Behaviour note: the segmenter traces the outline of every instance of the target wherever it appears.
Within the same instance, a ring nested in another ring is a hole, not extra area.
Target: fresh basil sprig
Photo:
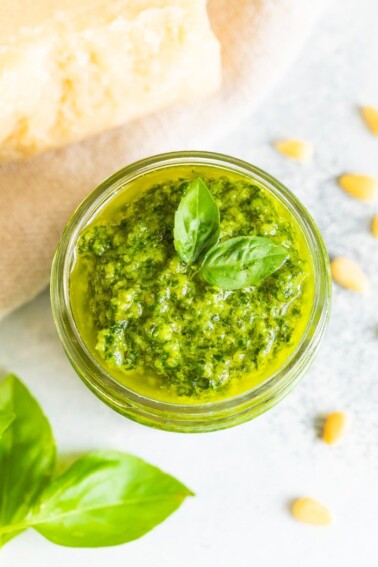
[[[78,547],[95,547],[116,545],[136,539],[145,534],[175,511],[192,492],[176,479],[136,457],[115,451],[93,452],[80,458],[57,478],[51,479],[56,459],[55,443],[50,426],[39,405],[18,378],[9,375],[0,385],[0,415],[13,413],[14,417],[5,430],[0,440],[0,546],[27,528],[33,528],[51,541],[60,545]]]
[[[226,290],[232,290],[241,289],[258,283],[278,270],[289,256],[286,249],[279,245],[274,244],[270,239],[264,237],[242,236],[225,241],[214,247],[206,254],[201,269],[203,277],[210,285],[214,285]]]
[[[217,244],[220,234],[220,215],[219,210],[208,188],[201,178],[197,178],[189,184],[189,189],[182,199],[175,214],[174,235],[174,246],[183,262],[190,264],[199,259],[202,253],[206,254],[199,269],[207,283],[228,290],[236,290],[255,285],[278,270],[288,258],[288,251],[283,246],[276,244],[266,237],[250,236],[244,236],[233,238]]]
[[[219,210],[211,194],[206,185],[200,177],[190,182],[188,190],[181,201],[175,215],[174,232],[174,242],[175,248],[180,257],[184,262],[189,264],[198,259],[201,254],[212,246],[218,241],[220,230],[220,219]]]

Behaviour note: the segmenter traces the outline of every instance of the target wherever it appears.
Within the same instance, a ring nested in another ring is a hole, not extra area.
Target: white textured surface
[[[356,108],[361,101],[378,105],[377,73],[378,41],[375,37],[378,7],[374,0],[343,0],[327,13],[296,66],[270,99],[234,133],[211,148],[245,158],[275,175],[295,191],[311,211],[322,230],[331,255],[343,253],[359,261],[373,281],[372,292],[363,296],[335,288],[331,325],[316,363],[296,390],[276,408],[252,422],[227,431],[197,436],[171,434],[142,427],[117,415],[96,399],[77,378],[64,356],[52,322],[47,292],[3,322],[0,328],[0,361],[3,368],[19,373],[42,404],[53,425],[61,453],[113,447],[137,454],[177,476],[195,491],[198,496],[186,502],[177,513],[143,539],[121,547],[95,550],[72,550],[53,546],[31,531],[14,540],[2,550],[1,567],[81,565],[84,561],[94,567],[107,565],[137,567],[224,567],[233,566],[290,567],[377,566],[378,560],[377,516],[378,498],[378,243],[369,235],[369,220],[378,208],[351,200],[339,190],[333,178],[345,170],[356,170],[378,176],[378,141],[364,129]],[[335,525],[324,529],[298,525],[288,515],[287,504],[298,495],[310,495],[326,503],[335,514]],[[333,409],[344,410],[349,416],[349,432],[337,447],[327,447],[317,438],[316,423],[320,415]],[[313,164],[303,165],[288,161],[270,148],[269,141],[286,136],[307,138],[313,142],[317,151]]]

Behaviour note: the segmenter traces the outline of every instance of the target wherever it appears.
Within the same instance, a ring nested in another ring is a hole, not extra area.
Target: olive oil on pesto
[[[210,168],[183,166],[140,178],[137,185],[124,188],[93,220],[80,236],[77,248],[77,258],[70,280],[71,305],[78,330],[89,350],[110,375],[142,395],[176,403],[201,403],[234,396],[262,382],[282,365],[300,341],[311,311],[313,295],[313,279],[307,246],[295,220],[280,202],[263,187],[240,175]],[[220,241],[239,236],[264,236],[288,249],[289,257],[282,267],[257,285],[238,290],[228,291],[207,284],[195,265],[188,265],[180,261],[174,247],[173,238],[174,215],[190,181],[201,175],[220,209],[221,226]]]

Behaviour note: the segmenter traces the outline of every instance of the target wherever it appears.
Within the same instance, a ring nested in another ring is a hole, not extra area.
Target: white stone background
[[[330,255],[344,254],[358,261],[372,280],[371,292],[360,295],[334,287],[331,323],[317,360],[302,382],[280,405],[256,420],[230,430],[200,435],[173,434],[145,428],[116,414],[93,396],[76,376],[65,357],[54,328],[47,291],[0,324],[0,367],[18,373],[37,397],[52,422],[61,454],[111,447],[138,455],[175,475],[195,491],[197,497],[187,500],[179,511],[142,539],[120,547],[100,549],[68,549],[55,546],[30,530],[4,547],[0,559],[2,567],[78,566],[83,564],[140,567],[216,567],[241,566],[281,567],[378,566],[378,242],[369,234],[369,223],[378,206],[362,204],[344,195],[335,182],[335,177],[346,170],[378,175],[378,141],[363,126],[358,110],[359,103],[378,104],[378,2],[374,0],[340,0],[329,7],[291,71],[265,103],[239,127],[209,148],[243,158],[269,171],[290,187],[306,204],[323,233]],[[306,494],[326,503],[336,519],[330,528],[319,528],[297,524],[287,511],[291,499]],[[349,431],[336,447],[327,447],[318,437],[316,423],[324,413],[341,409],[348,415]],[[271,141],[281,137],[301,137],[315,144],[315,159],[305,166],[288,160],[273,151]]]

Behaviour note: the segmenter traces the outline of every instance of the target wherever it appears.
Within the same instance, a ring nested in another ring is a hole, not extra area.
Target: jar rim
[[[331,282],[328,255],[320,232],[308,211],[295,195],[279,181],[261,169],[240,159],[217,153],[201,151],[182,151],[155,155],[130,164],[103,181],[88,195],[73,213],[63,232],[54,257],[51,274],[51,302],[55,323],[66,354],[79,376],[94,393],[115,410],[145,424],[164,429],[180,431],[200,431],[218,429],[241,423],[261,413],[279,401],[298,381],[315,356],[329,320],[331,293]],[[138,393],[112,377],[93,357],[82,339],[75,323],[70,303],[69,284],[71,269],[74,262],[76,245],[81,231],[117,193],[133,180],[154,171],[180,165],[204,165],[235,172],[260,183],[269,192],[274,195],[293,216],[300,228],[310,251],[315,284],[313,302],[311,312],[300,340],[283,364],[262,382],[232,397],[203,403],[184,404],[162,401]]]

